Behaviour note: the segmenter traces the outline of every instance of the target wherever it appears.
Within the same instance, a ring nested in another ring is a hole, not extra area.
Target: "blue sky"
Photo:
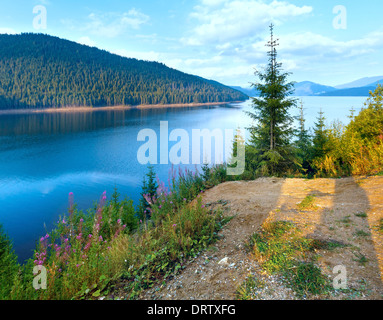
[[[261,70],[267,61],[265,43],[268,39],[268,25],[275,22],[275,35],[281,40],[277,51],[284,70],[292,73],[289,79],[293,81],[307,80],[328,85],[338,85],[364,77],[383,75],[383,20],[381,16],[383,5],[382,0],[355,1],[347,0],[276,0],[272,1],[260,0],[107,0],[65,0],[1,0],[0,21],[0,33],[40,32],[60,37],[129,57],[146,60],[160,61],[173,68],[231,85],[249,86],[249,82],[255,82],[254,69]],[[37,5],[46,8],[46,28],[42,28],[41,20],[36,21],[43,11],[32,11]]]

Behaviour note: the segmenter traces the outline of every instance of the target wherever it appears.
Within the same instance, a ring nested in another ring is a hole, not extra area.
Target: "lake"
[[[60,216],[67,212],[68,204],[68,194],[73,191],[75,200],[80,209],[86,209],[92,206],[104,191],[110,196],[116,186],[123,197],[127,196],[137,204],[144,174],[147,172],[147,166],[140,163],[138,157],[139,149],[149,140],[137,141],[138,134],[144,129],[151,130],[158,135],[157,148],[159,163],[162,152],[166,148],[165,153],[175,146],[177,141],[165,143],[167,139],[161,138],[160,121],[167,122],[169,134],[176,129],[183,129],[191,138],[194,129],[205,129],[234,130],[247,127],[251,122],[244,112],[251,109],[251,102],[247,102],[213,106],[119,110],[67,113],[51,113],[0,115],[0,222],[14,243],[14,247],[20,261],[31,257],[37,239],[49,231]],[[358,112],[366,101],[366,97],[301,97],[305,110],[307,127],[313,126],[319,111],[323,110],[328,122],[338,119],[345,123],[349,121],[348,116],[352,107]],[[167,181],[171,164],[156,164],[154,168],[161,181]],[[183,166],[194,170],[200,168],[200,164],[192,164],[193,147],[189,147],[189,164]],[[205,159],[203,145],[201,145],[201,164]]]

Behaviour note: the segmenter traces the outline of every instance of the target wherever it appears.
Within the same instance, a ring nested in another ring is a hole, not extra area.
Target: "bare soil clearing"
[[[221,232],[221,239],[189,263],[183,271],[166,283],[147,290],[141,295],[140,299],[183,300],[233,300],[237,289],[250,274],[260,278],[264,284],[257,294],[257,299],[297,299],[293,291],[285,287],[278,277],[265,274],[254,259],[245,250],[244,244],[253,233],[266,221],[286,220],[294,222],[303,232],[304,236],[326,240],[333,240],[348,245],[330,251],[320,250],[317,263],[328,277],[334,279],[333,268],[339,265],[346,267],[348,291],[319,297],[307,297],[313,299],[383,299],[383,234],[376,228],[383,217],[383,176],[373,177],[354,177],[339,179],[317,179],[313,180],[293,179],[263,178],[247,182],[227,182],[208,190],[204,196],[204,203],[213,208],[222,207],[225,216],[235,216]],[[315,196],[315,208],[299,209],[298,204],[309,195]]]

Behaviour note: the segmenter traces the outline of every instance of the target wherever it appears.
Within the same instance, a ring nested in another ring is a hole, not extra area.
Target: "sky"
[[[383,21],[381,17],[383,1],[379,0],[358,1],[354,0],[233,0],[104,0],[0,0],[0,33],[15,34],[25,32],[44,33],[102,49],[124,56],[145,60],[161,62],[170,67],[187,73],[218,81],[224,84],[246,87],[259,80],[254,74],[255,70],[262,71],[267,63],[267,48],[265,44],[269,39],[269,25],[273,22],[275,37],[279,39],[278,58],[284,72],[290,72],[289,81],[309,81],[332,86],[343,84],[361,78],[383,75]]]

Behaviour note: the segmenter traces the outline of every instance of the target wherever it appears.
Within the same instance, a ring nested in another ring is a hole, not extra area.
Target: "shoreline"
[[[233,101],[229,102],[219,102],[201,103],[179,104],[166,104],[148,105],[126,106],[122,105],[118,106],[98,107],[66,107],[56,108],[34,109],[14,109],[0,110],[0,115],[25,114],[50,113],[65,113],[88,112],[100,111],[115,110],[113,111],[120,110],[124,111],[136,109],[149,109],[170,108],[191,107],[195,107],[211,105],[214,106],[235,103],[240,103],[245,101]]]

